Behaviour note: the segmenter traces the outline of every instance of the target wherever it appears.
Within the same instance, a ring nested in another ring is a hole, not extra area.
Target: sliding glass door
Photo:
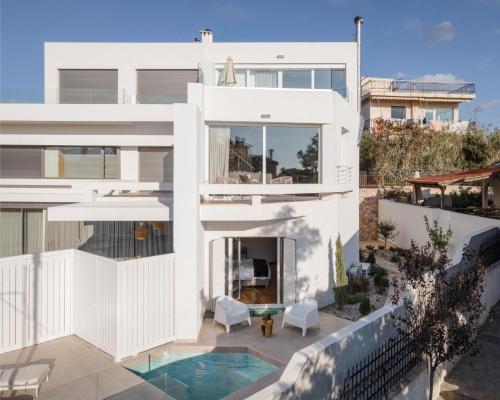
[[[211,297],[214,302],[217,297],[228,295],[254,308],[288,305],[295,302],[296,269],[295,248],[295,240],[282,237],[228,237],[212,240],[210,248],[210,256],[212,283]]]

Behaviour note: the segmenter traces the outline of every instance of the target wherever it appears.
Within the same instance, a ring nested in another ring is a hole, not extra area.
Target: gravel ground
[[[346,304],[341,311],[335,307],[335,303],[324,307],[319,311],[322,311],[348,320],[355,321],[363,317],[359,311],[359,303],[350,305]],[[369,288],[369,295],[370,303],[372,306],[372,312],[380,308],[385,304],[391,301],[390,297],[391,287],[385,289],[385,293],[382,295],[377,294],[373,280],[373,276],[368,277],[370,283]],[[387,269],[389,282],[392,282],[392,278],[397,274],[397,263],[389,261],[393,253],[388,250],[376,250],[376,260],[377,264]]]

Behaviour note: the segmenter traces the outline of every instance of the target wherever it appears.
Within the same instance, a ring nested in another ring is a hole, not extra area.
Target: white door
[[[283,289],[283,304],[286,306],[295,303],[296,299],[296,243],[294,239],[283,238],[282,252],[283,256],[282,259]]]
[[[225,253],[226,239],[224,238],[219,238],[211,241],[210,252],[210,256],[212,279],[212,286],[211,297],[213,302],[214,310],[215,308],[215,300],[219,297],[225,295],[226,265],[226,257]]]

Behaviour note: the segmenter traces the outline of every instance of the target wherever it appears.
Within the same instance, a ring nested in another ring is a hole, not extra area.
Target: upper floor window
[[[44,150],[44,174],[45,178],[62,178],[85,179],[119,179],[119,166],[118,149],[115,147],[88,147],[68,146],[66,147],[46,147]]]
[[[335,90],[344,97],[347,97],[346,76],[345,69],[326,68],[322,69],[299,68],[289,69],[253,69],[235,68],[236,82],[236,86],[279,88],[316,89],[328,89]],[[222,69],[218,69],[218,84],[222,85],[221,77]]]
[[[61,69],[59,72],[59,103],[66,104],[115,104],[124,100],[119,98],[118,81],[118,70],[93,70],[71,69]]]
[[[391,118],[394,119],[405,119],[406,117],[406,108],[403,106],[391,106]]]
[[[146,104],[162,104],[183,103],[187,102],[187,84],[190,82],[197,82],[198,78],[198,70],[137,70],[137,103]]]
[[[240,184],[251,184],[318,183],[319,153],[319,127],[278,126],[239,126],[219,125],[209,127],[209,169],[208,174],[210,183]]]

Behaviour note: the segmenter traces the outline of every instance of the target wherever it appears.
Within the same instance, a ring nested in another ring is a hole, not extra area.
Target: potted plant
[[[263,317],[261,321],[261,328],[263,336],[269,337],[272,336],[273,321],[272,316],[272,312],[268,310],[268,311],[265,312]]]

